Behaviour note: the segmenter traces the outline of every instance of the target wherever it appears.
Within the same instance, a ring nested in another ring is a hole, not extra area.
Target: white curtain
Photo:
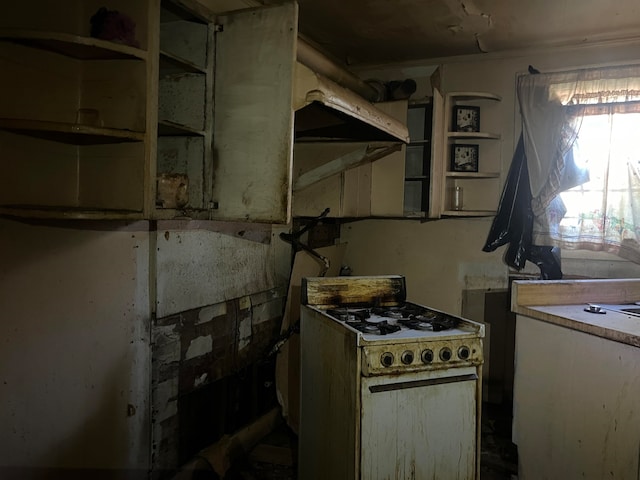
[[[584,142],[578,137],[582,124],[591,124],[592,116],[622,114],[640,110],[636,102],[640,100],[640,66],[626,66],[546,74],[532,74],[519,77],[517,90],[523,121],[523,136],[532,196],[532,208],[534,216],[533,245],[556,245],[565,248],[599,250],[608,251],[640,263],[640,215],[636,224],[632,212],[638,211],[631,205],[639,202],[637,186],[639,162],[615,156],[616,139],[611,137],[611,148],[607,147],[612,165],[622,165],[625,171],[626,188],[621,193],[619,175],[614,183],[609,175],[590,180],[587,169],[582,164],[577,146]],[[601,205],[594,214],[563,220],[568,211],[560,193],[568,190],[574,194],[573,201],[580,201],[571,188],[581,185],[590,185],[589,189],[582,191],[583,198],[594,198],[592,182],[603,181]]]

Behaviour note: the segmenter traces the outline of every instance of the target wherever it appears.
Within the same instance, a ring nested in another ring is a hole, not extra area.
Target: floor
[[[503,405],[483,404],[481,455],[481,480],[517,480],[517,453],[516,448],[511,442],[511,405]],[[234,466],[225,478],[233,480],[296,480],[295,463],[295,436],[283,426],[264,439],[258,447],[242,462]]]

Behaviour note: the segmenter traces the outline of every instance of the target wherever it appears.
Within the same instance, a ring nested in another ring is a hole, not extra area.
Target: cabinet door
[[[221,17],[216,40],[215,80],[213,200],[217,205],[212,217],[223,220],[246,220],[271,223],[288,223],[291,216],[293,125],[294,114],[292,106],[293,88],[293,72],[295,61],[297,33],[297,4],[291,3],[272,7],[245,11]]]

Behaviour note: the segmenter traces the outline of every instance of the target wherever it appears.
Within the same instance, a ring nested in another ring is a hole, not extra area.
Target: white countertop
[[[586,304],[574,305],[526,306],[519,309],[519,314],[539,320],[602,337],[618,342],[640,347],[640,317],[608,310],[606,314],[595,314],[584,311]]]
[[[598,280],[523,281],[513,281],[511,308],[517,314],[587,333],[634,346],[640,346],[640,317],[621,312],[607,310],[606,314],[591,313],[584,310],[589,303],[601,305],[608,304],[631,304],[640,299],[640,279],[602,279]]]

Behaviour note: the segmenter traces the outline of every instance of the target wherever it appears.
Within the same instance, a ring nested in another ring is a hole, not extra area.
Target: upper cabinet
[[[125,28],[118,31],[108,25],[101,28],[99,22],[108,23],[110,18],[98,12],[105,2],[88,0],[65,3],[65,8],[54,2],[11,2],[4,6],[0,22],[0,87],[3,93],[0,99],[0,169],[3,181],[0,191],[0,213],[19,216],[61,218],[140,218],[146,206],[143,186],[148,166],[149,38],[149,10],[146,2],[109,1],[109,9],[117,9],[126,14]],[[94,17],[94,37],[90,34]]]
[[[163,219],[180,218],[287,223],[291,220],[293,190],[302,191],[330,177],[399,150],[408,137],[405,126],[359,96],[297,61],[298,9],[295,2],[214,16],[196,0],[96,1],[67,1],[64,9],[47,0],[28,3],[9,2],[0,18],[0,88],[0,169],[4,183],[0,193],[0,215],[39,218],[110,219]],[[301,175],[294,167],[294,144],[305,144],[319,162]]]
[[[4,184],[0,192],[0,214],[36,218],[124,219],[191,218],[287,222],[290,208],[292,137],[292,84],[298,11],[294,4],[222,17],[219,22],[198,3],[191,0],[153,0],[133,2],[122,0],[68,2],[64,9],[46,0],[29,3],[11,2],[0,19],[0,66],[5,74],[0,80],[3,93],[0,103],[0,167]]]
[[[151,196],[154,201],[152,212],[153,218],[172,218],[180,216],[192,218],[210,218],[215,206],[212,195],[213,181],[212,165],[213,123],[213,89],[214,27],[208,18],[194,10],[186,9],[181,3],[165,0],[160,5],[158,32],[159,43],[156,57],[158,61],[157,86],[157,129],[155,161],[151,163],[150,178],[155,178],[155,182],[150,182]]]
[[[434,120],[431,174],[433,178],[430,195],[429,217],[438,218],[445,216],[491,216],[496,214],[501,162],[500,133],[497,129],[498,107],[502,97],[488,92],[450,92],[443,96],[435,89],[433,98],[434,106]]]

